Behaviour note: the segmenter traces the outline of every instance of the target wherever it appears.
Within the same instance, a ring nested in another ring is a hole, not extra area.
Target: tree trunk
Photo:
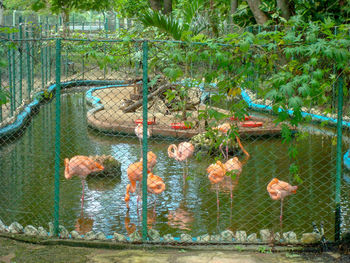
[[[156,90],[148,95],[148,99],[149,101],[154,98],[154,97],[162,92],[166,89],[168,89],[172,87],[172,84],[164,84],[166,85],[161,86]],[[123,112],[133,112],[142,105],[143,101],[142,97],[141,99],[134,103],[130,105],[123,109]]]
[[[2,0],[0,2],[0,25],[3,26],[5,25],[4,14],[5,7]]]
[[[162,6],[161,0],[149,0],[150,6],[152,10],[157,11],[161,10]]]
[[[231,24],[232,26],[233,22],[233,15],[237,10],[238,4],[238,0],[230,0],[230,9],[229,20],[229,24]]]
[[[277,4],[277,7],[281,10],[281,14],[284,19],[289,20],[289,19],[291,15],[291,10],[289,8],[288,0],[276,0]]]
[[[62,24],[63,32],[63,36],[65,37],[69,35],[69,10],[67,9],[63,9],[62,12],[62,18],[63,22],[62,20],[63,26]]]
[[[260,4],[261,6],[261,1],[259,0],[247,0],[249,6],[252,12],[257,23],[258,24],[262,25],[266,23],[268,20],[268,18],[264,12],[259,9]]]
[[[164,0],[164,4],[163,13],[166,14],[170,14],[172,11],[172,0]]]

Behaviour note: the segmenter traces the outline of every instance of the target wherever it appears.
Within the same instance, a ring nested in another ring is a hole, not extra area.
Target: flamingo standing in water
[[[135,128],[135,133],[136,135],[139,139],[141,150],[141,158],[142,156],[142,148],[143,132],[143,125],[139,123]],[[148,139],[151,135],[151,132],[148,128],[147,130],[147,137]]]
[[[229,123],[224,123],[212,129],[218,130],[223,133],[226,137],[226,156],[222,149],[223,143],[220,144],[219,148],[223,155],[225,160],[228,160],[228,132],[231,128],[231,124]]]
[[[64,174],[66,179],[70,179],[75,175],[80,177],[82,184],[81,208],[83,208],[84,198],[84,190],[85,180],[88,175],[93,172],[98,172],[104,170],[104,166],[97,162],[86,156],[82,156],[78,155],[73,157],[69,160],[69,158],[65,158],[64,160],[65,168]]]
[[[130,182],[131,183],[126,186],[126,194],[124,199],[126,203],[127,209],[129,209],[130,193],[134,193],[136,189],[136,183],[138,182],[140,183],[142,179],[142,166],[143,168],[142,162],[135,162],[137,163],[130,164],[128,168],[127,169],[127,174]],[[138,204],[140,197],[139,199],[139,195],[138,194],[137,203]]]
[[[153,169],[157,162],[157,158],[156,154],[151,151],[150,150],[147,154],[147,167],[148,171],[152,172]],[[143,160],[143,158],[141,158],[140,161],[141,163]]]
[[[208,175],[208,177],[211,182],[211,183],[216,184],[217,205],[217,207],[218,211],[219,209],[219,201],[218,194],[219,188],[218,183],[222,181],[223,181],[224,178],[226,174],[226,169],[224,164],[220,161],[216,161],[216,163],[215,164],[211,164],[207,169]]]
[[[124,199],[126,203],[127,207],[129,210],[130,192],[134,193],[137,187],[137,181],[139,186],[142,180],[143,174],[142,172],[143,168],[143,162],[142,164],[143,159],[141,158],[139,162],[134,163],[129,166],[127,170],[127,174],[130,182],[131,183],[127,185],[126,190],[126,194]],[[157,156],[151,151],[150,150],[147,154],[147,173],[150,173],[153,169],[157,161]],[[138,203],[140,199],[140,195],[138,192],[138,197],[137,202]],[[138,191],[139,193],[140,191],[140,187],[139,187]]]
[[[193,155],[194,151],[194,145],[189,142],[183,142],[176,146],[175,144],[171,144],[168,148],[168,155],[170,158],[174,158],[176,160],[180,162],[184,162],[185,160],[185,165],[183,165],[183,179],[185,184],[186,177],[188,173],[188,158],[189,158]],[[185,167],[186,165],[186,169]]]
[[[298,187],[299,186],[293,186],[286,182],[278,180],[277,178],[273,178],[267,186],[267,190],[270,196],[273,200],[280,200],[281,202],[280,215],[280,226],[282,231],[282,226],[283,208],[283,202],[284,198],[292,194],[295,194]]]
[[[208,175],[209,180],[214,184],[216,184],[217,202],[217,206],[219,209],[218,188],[218,183],[222,181],[226,175],[229,175],[226,173],[232,173],[237,176],[241,175],[242,169],[243,167],[246,163],[250,157],[249,153],[246,151],[241,143],[240,139],[236,136],[236,139],[241,149],[246,156],[246,157],[242,162],[237,158],[239,157],[234,157],[228,160],[223,164],[221,161],[217,161],[215,164],[211,164],[207,169]],[[233,192],[232,187],[230,187],[230,192],[231,206],[232,208]]]
[[[165,184],[162,178],[158,176],[153,174],[154,173],[149,173],[147,177],[147,191],[151,194],[159,195],[160,194],[166,189]],[[155,210],[155,205],[154,207],[154,212]]]

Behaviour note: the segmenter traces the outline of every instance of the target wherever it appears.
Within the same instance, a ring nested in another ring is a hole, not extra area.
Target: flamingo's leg
[[[188,160],[187,159],[185,160],[186,164],[186,176],[188,176]]]
[[[216,190],[217,200],[217,208],[219,212],[219,194],[218,196],[219,192],[218,194],[219,190],[219,187],[217,182],[216,186]]]
[[[282,226],[283,212],[283,197],[281,200],[280,216],[280,222],[281,234],[282,232]]]
[[[227,136],[226,143],[226,160],[228,160],[228,138]]]
[[[226,159],[225,153],[222,148],[223,144],[221,143],[219,147],[219,148],[223,155],[224,159]]]
[[[141,151],[141,158],[143,158],[143,154],[142,145],[142,140],[143,139],[139,138],[140,147]]]
[[[184,162],[183,164],[182,162],[183,170],[183,182],[185,185],[186,179],[185,166]]]
[[[155,196],[154,206],[153,213],[155,213],[156,207],[156,203],[157,197]]]
[[[84,185],[84,180],[80,181],[82,182],[82,191],[81,204],[81,208],[83,211],[84,201],[84,194],[85,188],[84,190],[85,186],[84,188],[85,183]]]

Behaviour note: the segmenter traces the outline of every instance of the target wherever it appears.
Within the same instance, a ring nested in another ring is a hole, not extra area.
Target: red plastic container
[[[143,123],[143,119],[136,119],[135,122],[137,124],[142,124]],[[151,125],[155,124],[155,121],[154,120],[150,120],[146,123],[149,125]]]
[[[245,114],[244,119],[245,121],[250,120],[251,117],[246,115]],[[237,117],[233,116],[229,118],[231,119],[229,120],[239,120]]]
[[[176,129],[191,129],[191,126],[185,127],[187,126],[183,123],[172,123],[170,124],[171,128]]]
[[[263,126],[263,122],[253,121],[244,121],[246,122],[242,122],[241,125],[243,127],[259,127]]]

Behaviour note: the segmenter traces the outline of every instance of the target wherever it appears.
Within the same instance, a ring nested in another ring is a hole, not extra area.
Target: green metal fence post
[[[26,49],[27,71],[27,96],[28,100],[30,98],[31,88],[31,82],[32,84],[31,75],[31,70],[30,61],[31,63],[30,54],[30,48],[29,43],[30,43],[28,39],[29,39],[29,35],[28,30],[27,28],[25,35],[26,39]]]
[[[13,66],[12,73],[13,73],[12,84],[13,84],[12,87],[13,94],[10,95],[13,96],[13,101],[12,99],[13,104],[12,106],[15,111],[16,109],[16,76],[16,50],[13,46],[11,49],[12,55],[12,68]],[[15,33],[12,33],[12,39],[15,39]]]
[[[43,90],[45,85],[44,68],[44,49],[43,45],[42,36],[43,35],[42,32],[43,26],[41,23],[40,28],[40,34],[41,42],[40,40],[41,45],[40,43],[41,49],[40,47],[41,67],[41,76],[42,90]]]
[[[9,89],[11,97],[10,98],[10,116],[13,116],[14,109],[13,108],[13,99],[14,101],[13,92],[13,85],[12,76],[13,78],[12,71],[12,61],[11,57],[12,53],[11,51],[11,47],[8,47],[8,66],[9,84]],[[11,34],[8,34],[8,38],[11,39]]]
[[[2,90],[2,72],[0,69],[0,94]],[[2,106],[0,103],[0,123],[3,119],[2,114]]]
[[[20,41],[19,43],[21,52],[20,50],[19,55],[19,76],[20,80],[19,85],[19,101],[21,105],[22,103],[22,97],[23,93],[22,89],[23,75],[23,40],[23,29],[22,20],[22,16],[20,16],[19,19],[19,37]]]
[[[341,193],[341,173],[342,151],[342,118],[343,96],[343,79],[342,74],[339,78],[338,83],[338,104],[337,127],[337,144],[336,167],[336,178],[335,201],[335,240],[336,242],[340,241],[340,237],[341,213],[340,201]]]
[[[58,237],[59,231],[59,193],[60,187],[59,183],[60,171],[60,92],[61,86],[60,88],[61,76],[61,39],[57,39],[56,42],[56,118],[55,116],[56,121],[55,142],[55,178],[54,183],[55,181],[54,192],[54,235]]]
[[[148,110],[147,106],[148,102],[148,63],[147,65],[148,59],[148,42],[144,40],[143,45],[143,142],[142,149],[143,157],[142,155],[143,160],[143,164],[142,193],[142,237],[143,241],[147,241],[147,169],[147,156],[148,146],[147,131],[148,125],[147,120]]]

